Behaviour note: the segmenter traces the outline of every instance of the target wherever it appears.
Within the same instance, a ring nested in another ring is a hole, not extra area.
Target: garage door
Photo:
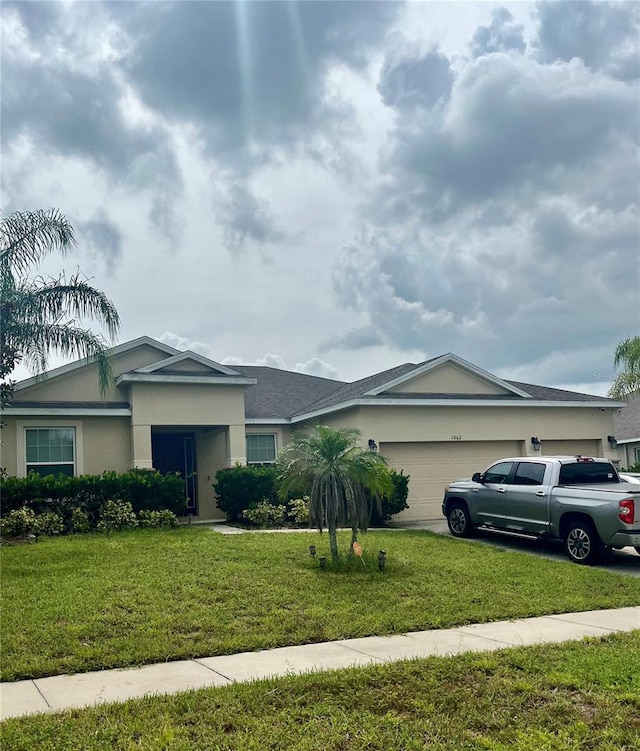
[[[380,445],[380,452],[397,471],[403,470],[405,475],[410,475],[408,502],[410,508],[393,518],[400,520],[442,520],[441,507],[445,484],[454,480],[471,476],[474,472],[483,470],[493,462],[504,457],[521,455],[521,441],[467,442],[454,442],[384,443]]]
[[[541,453],[548,456],[557,455],[563,455],[574,456],[578,454],[585,456],[601,456],[602,454],[598,447],[600,441],[583,439],[585,440],[566,440],[548,441],[542,440]]]

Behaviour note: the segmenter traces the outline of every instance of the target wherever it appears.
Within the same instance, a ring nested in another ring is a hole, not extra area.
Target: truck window
[[[512,482],[515,485],[521,485],[534,486],[543,484],[546,465],[542,463],[534,462],[520,462],[518,466]]]
[[[604,462],[575,462],[577,463],[564,464],[560,467],[559,484],[564,485],[617,483],[619,480],[615,471],[611,464]]]
[[[511,472],[513,466],[513,462],[501,462],[491,467],[484,473],[483,480],[486,483],[505,483]]]

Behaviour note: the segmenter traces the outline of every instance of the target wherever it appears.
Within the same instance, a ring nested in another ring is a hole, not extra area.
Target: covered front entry
[[[405,475],[410,475],[408,503],[410,507],[395,518],[404,520],[437,520],[442,518],[441,507],[445,484],[458,479],[471,477],[474,472],[483,470],[494,461],[508,456],[518,456],[522,454],[522,445],[520,441],[449,441],[445,442],[383,443],[380,447],[380,452],[388,461],[390,466],[398,471],[403,470]]]
[[[198,511],[197,492],[196,458],[195,434],[186,432],[158,432],[154,430],[152,434],[152,453],[153,467],[161,473],[178,473],[183,479],[185,483],[186,513],[196,515]]]

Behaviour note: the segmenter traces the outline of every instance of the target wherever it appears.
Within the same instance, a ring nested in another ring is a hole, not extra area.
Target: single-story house
[[[621,467],[627,468],[640,463],[640,392],[636,392],[628,397],[624,408],[614,413],[614,435],[617,441]]]
[[[625,405],[607,398],[504,380],[450,353],[418,364],[406,363],[351,383],[261,366],[225,366],[190,351],[183,352],[145,336],[112,349],[115,382],[106,395],[99,392],[95,365],[79,361],[51,370],[45,379],[31,378],[17,384],[12,405],[3,415],[1,464],[10,475],[25,476],[29,471],[86,474],[137,467],[180,472],[185,477],[188,512],[201,519],[221,518],[212,487],[217,469],[241,463],[272,462],[296,429],[319,423],[360,429],[364,445],[376,446],[393,467],[410,475],[409,509],[401,514],[405,520],[439,519],[444,483],[480,470],[499,457],[542,454],[581,454],[618,458],[612,443],[614,413]]]

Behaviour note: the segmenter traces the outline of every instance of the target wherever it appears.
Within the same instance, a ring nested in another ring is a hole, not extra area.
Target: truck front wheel
[[[475,530],[475,526],[471,521],[468,510],[465,504],[461,502],[452,502],[447,509],[447,523],[452,536],[457,537],[468,537],[472,536]]]
[[[570,524],[565,531],[564,540],[565,551],[569,559],[576,563],[584,565],[592,565],[596,563],[600,560],[602,547],[600,540],[595,529],[592,524],[586,521],[577,521]]]

